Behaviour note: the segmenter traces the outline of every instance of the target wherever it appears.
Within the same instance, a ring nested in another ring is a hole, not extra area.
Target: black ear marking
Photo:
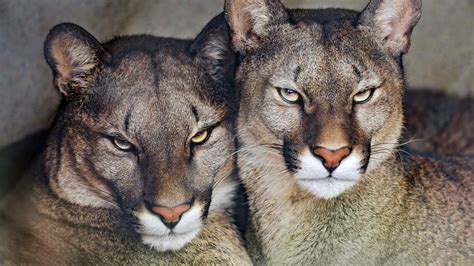
[[[378,40],[393,56],[398,57],[408,52],[410,45],[410,40],[413,29],[418,22],[421,16],[421,9],[422,5],[421,0],[371,0],[360,15],[358,22],[359,26],[368,27],[374,30]]]
[[[44,44],[44,56],[53,73],[55,85],[65,96],[82,93],[90,84],[95,78],[96,73],[104,62],[108,61],[110,55],[94,37],[80,26],[70,23],[63,23],[55,26],[50,30]]]
[[[229,81],[232,79],[235,61],[235,55],[230,46],[230,38],[229,31],[225,22],[224,15],[220,14],[212,19],[204,28],[192,43],[189,50],[192,56],[194,56],[200,65],[204,66],[208,73],[214,81],[222,82],[223,81]]]
[[[236,101],[237,93],[233,87],[233,80],[236,61],[236,55],[230,45],[230,37],[228,28],[225,22],[224,15],[220,14],[212,19],[195,39],[189,47],[189,53],[194,57],[196,62],[202,67],[212,82],[207,86],[206,91],[212,101],[229,106],[230,105],[231,109],[236,108]]]

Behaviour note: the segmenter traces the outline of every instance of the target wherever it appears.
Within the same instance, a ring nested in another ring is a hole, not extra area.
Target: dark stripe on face
[[[131,109],[130,107],[126,114],[124,123],[125,127],[125,131],[128,132],[130,122],[131,114]]]
[[[356,66],[352,65],[352,67],[353,71],[356,76],[358,80],[359,83],[362,79],[361,73],[360,71]]]
[[[205,203],[203,210],[203,213],[201,217],[203,220],[207,218],[209,211],[210,206],[212,199],[212,195],[213,189],[211,185],[203,194],[197,196],[202,199]]]
[[[361,169],[363,173],[365,173],[367,169],[371,154],[371,140],[369,140],[368,144],[367,144],[362,152],[362,153],[364,157],[363,163],[360,169]]]
[[[301,72],[301,67],[299,66],[297,66],[293,72],[294,74],[294,82],[296,83],[298,80],[299,76]]]
[[[282,148],[282,153],[285,161],[285,165],[286,165],[288,170],[293,173],[299,168],[298,165],[297,153],[293,146],[287,138],[284,138],[284,142]]]
[[[144,199],[150,202],[154,202],[154,195],[158,193],[156,193],[158,180],[161,176],[161,172],[159,171],[154,172],[151,168],[149,155],[145,153],[143,153],[138,164],[141,173],[143,173],[145,178],[144,183],[144,195],[145,193]]]
[[[192,112],[195,118],[195,121],[198,122],[199,120],[199,118],[196,107],[194,106],[192,106]]]

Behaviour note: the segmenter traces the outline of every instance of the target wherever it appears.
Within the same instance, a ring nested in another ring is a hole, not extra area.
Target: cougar
[[[287,10],[278,0],[227,0],[225,6],[225,14],[231,34],[232,47],[238,55],[235,83],[240,95],[240,103],[237,125],[239,148],[237,159],[239,174],[247,192],[250,211],[249,229],[246,235],[250,255],[256,264],[366,264],[473,263],[472,251],[473,243],[472,177],[474,161],[472,157],[448,157],[434,158],[406,155],[397,152],[404,119],[402,101],[405,85],[402,56],[409,50],[411,32],[421,16],[421,0],[371,0],[362,12],[340,9],[302,10]]]
[[[220,263],[249,264],[249,259],[234,221],[233,211],[238,183],[234,177],[234,139],[231,132],[236,105],[230,77],[233,54],[229,49],[227,56],[221,48],[222,37],[210,38],[221,29],[201,33],[194,41],[190,41],[141,35],[118,37],[102,44],[85,30],[74,24],[65,23],[52,27],[46,39],[44,49],[46,60],[53,72],[55,86],[64,96],[42,155],[28,175],[33,181],[23,183],[4,200],[0,230],[0,264],[84,264]]]

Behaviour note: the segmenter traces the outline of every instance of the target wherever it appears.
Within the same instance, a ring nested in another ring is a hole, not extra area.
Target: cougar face
[[[298,186],[319,197],[327,199],[335,197],[354,186],[362,178],[394,152],[402,127],[402,95],[404,84],[401,61],[401,56],[408,48],[408,37],[419,16],[419,3],[415,1],[372,1],[359,17],[357,12],[331,9],[310,12],[303,10],[288,11],[277,1],[228,1],[226,5],[227,20],[232,31],[233,48],[241,54],[236,80],[241,93],[241,104],[238,122],[238,131],[243,148],[244,160],[259,161],[277,170]]]
[[[205,43],[194,43],[195,51],[190,51],[191,42],[147,36],[133,36],[116,38],[102,45],[83,29],[73,24],[61,24],[51,30],[45,45],[46,58],[53,70],[56,86],[65,94],[65,100],[56,121],[55,136],[49,141],[57,143],[56,149],[48,154],[51,158],[57,156],[55,165],[48,167],[48,171],[55,174],[50,183],[53,190],[65,199],[79,205],[104,208],[120,208],[129,222],[128,226],[140,234],[143,242],[161,251],[179,249],[193,239],[199,232],[210,209],[219,205],[230,205],[233,189],[231,185],[218,193],[213,190],[220,181],[230,175],[233,165],[232,153],[234,148],[229,111],[232,107],[229,100],[231,96],[225,78],[208,74],[207,60],[211,61],[200,48],[210,49]]]

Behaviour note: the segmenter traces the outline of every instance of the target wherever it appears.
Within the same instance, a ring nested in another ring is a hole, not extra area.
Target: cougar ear
[[[404,54],[409,51],[411,33],[421,16],[421,9],[422,5],[421,0],[371,0],[362,12],[359,18],[359,25],[373,28],[379,42],[391,53],[396,57]]]
[[[224,14],[219,14],[210,21],[193,41],[190,47],[190,53],[195,57],[199,64],[205,68],[213,80],[221,82],[222,81],[231,81],[233,77],[233,73],[235,61],[235,54],[231,48],[229,31],[225,21]]]
[[[45,58],[53,73],[55,86],[66,96],[81,93],[89,87],[91,82],[95,80],[96,74],[105,60],[109,57],[109,54],[95,38],[85,30],[79,26],[71,23],[63,23],[55,26],[50,30],[45,41],[44,48],[44,52]]]
[[[225,0],[225,15],[231,31],[231,40],[233,48],[238,52],[243,53],[246,51],[258,46],[262,38],[268,36],[269,32],[269,27],[275,25],[287,22],[289,21],[289,16],[283,4],[278,0]]]

